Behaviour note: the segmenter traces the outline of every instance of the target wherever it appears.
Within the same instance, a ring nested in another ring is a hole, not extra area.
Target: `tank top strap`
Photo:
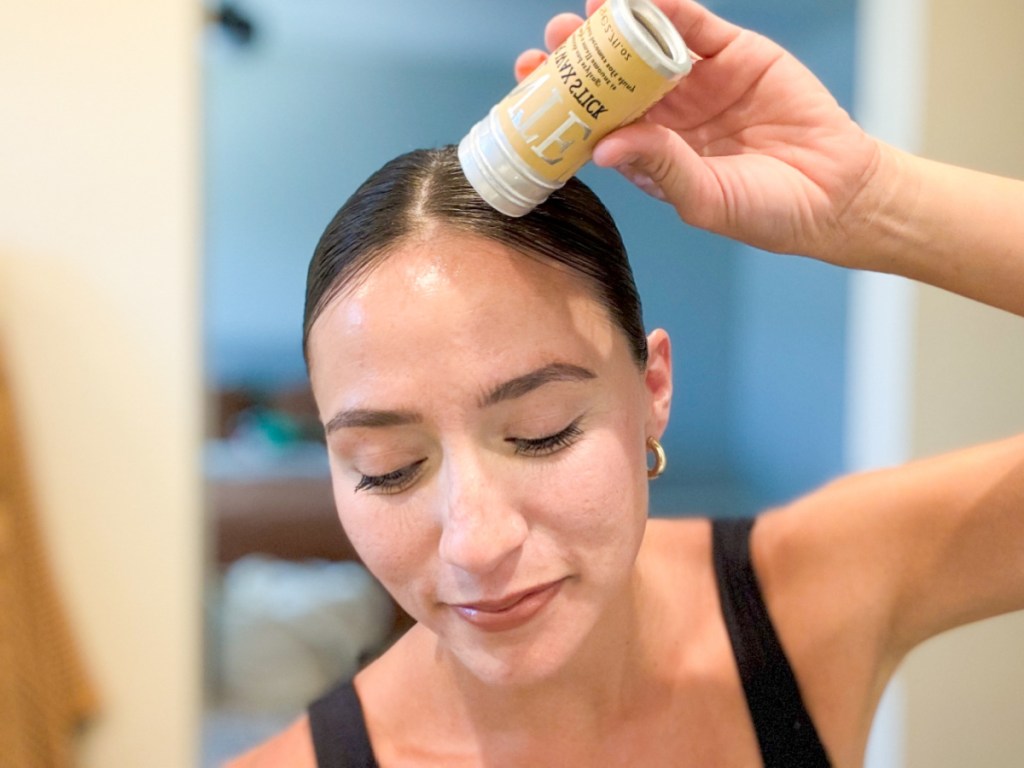
[[[712,555],[723,615],[734,653],[747,703],[766,768],[828,768],[831,763],[802,699],[796,678],[779,640],[765,604],[750,555],[750,535],[756,519],[754,518],[712,520]]]
[[[378,768],[370,741],[363,710],[356,691],[351,681],[344,681],[315,701],[308,707],[308,717],[318,768]]]

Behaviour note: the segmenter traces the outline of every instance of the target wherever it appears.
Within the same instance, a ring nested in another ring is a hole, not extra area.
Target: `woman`
[[[644,336],[631,275],[614,226],[590,191],[575,181],[523,220],[507,220],[476,199],[460,174],[451,148],[403,155],[370,178],[329,225],[311,264],[305,328],[311,382],[325,428],[338,513],[361,558],[418,623],[388,652],[239,765],[643,766],[853,766],[861,764],[874,709],[896,666],[912,647],[945,629],[1024,606],[1024,439],[1018,438],[888,470],[843,479],[748,524],[646,520],[647,482],[663,466],[657,441],[667,424],[672,393],[669,339],[660,329]],[[807,70],[773,44],[717,18],[689,0],[662,3],[702,62],[643,122],[610,134],[594,152],[597,165],[615,167],[676,209],[683,220],[764,248],[909,276],[1024,315],[1024,185],[912,158],[865,136]],[[558,44],[581,20],[562,15],[549,24],[547,43]],[[535,67],[544,54],[528,51],[516,65],[520,75]]]

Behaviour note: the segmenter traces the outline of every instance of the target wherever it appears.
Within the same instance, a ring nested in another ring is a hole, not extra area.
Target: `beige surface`
[[[1024,97],[1024,59],[1019,42],[1024,34],[1024,5],[1018,0],[980,0],[968,4],[951,0],[930,0],[928,87],[924,131],[924,153],[932,157],[1024,179]],[[914,652],[904,670],[907,703],[906,766],[935,768],[1020,766],[1024,753],[1024,613],[948,633]],[[1024,321],[934,290],[920,290],[916,318],[917,351],[912,396],[912,453],[923,455],[1024,430]]]
[[[26,457],[57,582],[103,709],[80,746],[82,768],[194,765],[200,684],[200,567],[198,269],[198,4],[176,0],[55,2],[8,3],[0,29],[0,328],[25,437]]]

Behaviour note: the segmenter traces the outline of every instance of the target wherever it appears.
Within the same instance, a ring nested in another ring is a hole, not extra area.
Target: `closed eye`
[[[564,429],[554,434],[538,438],[508,438],[506,441],[514,445],[516,454],[535,457],[551,455],[573,444],[584,433],[579,424],[581,419],[576,419]],[[354,489],[357,492],[368,490],[383,494],[397,494],[409,487],[417,478],[426,459],[422,459],[411,464],[388,473],[377,475],[362,475]]]
[[[517,454],[527,456],[544,456],[552,454],[567,447],[575,442],[584,433],[579,425],[580,419],[576,419],[564,429],[554,434],[536,439],[514,438],[508,438],[508,442],[513,443]]]
[[[362,475],[354,489],[354,492],[369,490],[377,491],[378,493],[389,494],[399,493],[411,484],[416,478],[426,459],[422,459],[414,463],[385,474],[373,476],[369,475]]]

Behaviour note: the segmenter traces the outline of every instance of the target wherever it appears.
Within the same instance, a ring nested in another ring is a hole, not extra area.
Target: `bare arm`
[[[1024,434],[1012,438],[912,462],[904,466],[846,477],[786,507],[760,530],[768,588],[772,579],[786,581],[795,605],[816,604],[820,615],[851,612],[876,623],[881,652],[894,664],[913,647],[938,633],[970,622],[1024,608]]]
[[[802,694],[837,764],[859,765],[878,701],[894,670],[912,648],[945,630],[1024,607],[1024,435],[893,468],[846,477],[761,518],[754,532],[754,560],[771,615],[801,685]]]
[[[773,41],[724,21],[691,0],[660,1],[691,49],[701,57],[688,76],[640,122],[612,133],[595,148],[594,163],[619,170],[644,190],[674,206],[681,220],[770,251],[808,256],[842,266],[893,273],[919,280],[1024,316],[1024,182],[992,176],[911,156],[876,141],[856,125],[812,73]],[[551,47],[560,43],[582,20],[565,13],[549,22],[545,41]],[[529,51],[517,61],[517,74],[524,75],[545,56],[541,51]],[[599,0],[589,0],[588,12],[599,6]]]
[[[909,543],[898,550],[905,558],[895,592],[894,611],[895,639],[906,649],[952,627],[1011,611],[1024,609],[1024,435],[1011,439],[965,450],[926,461],[898,476],[897,482],[911,493],[918,489],[913,505],[890,524],[894,539]]]
[[[880,169],[866,191],[873,199],[854,214],[855,218],[847,224],[847,247],[836,247],[836,257],[823,259],[912,278],[1024,316],[1024,182],[930,161],[882,145]]]

